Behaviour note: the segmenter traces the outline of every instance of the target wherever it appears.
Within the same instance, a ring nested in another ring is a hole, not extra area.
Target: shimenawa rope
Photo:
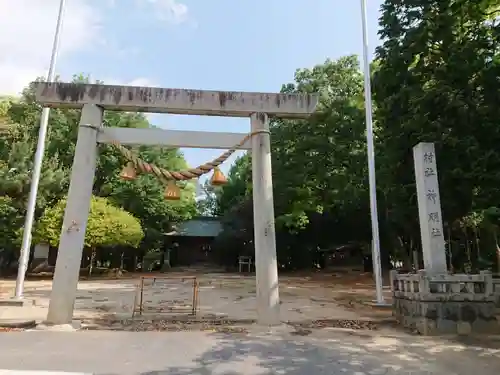
[[[197,167],[181,171],[170,171],[144,161],[131,151],[116,141],[109,142],[114,145],[127,160],[133,163],[134,167],[142,173],[152,173],[160,179],[165,180],[183,181],[198,178],[202,175],[208,173],[216,168],[224,162],[236,151],[252,137],[257,134],[266,133],[270,131],[262,129],[249,133],[238,143],[215,159],[210,162],[205,163]]]

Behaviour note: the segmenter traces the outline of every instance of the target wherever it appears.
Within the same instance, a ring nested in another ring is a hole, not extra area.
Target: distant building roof
[[[175,225],[173,231],[165,234],[168,236],[199,237],[216,237],[222,230],[222,225],[219,219],[220,218],[212,217],[200,216]]]

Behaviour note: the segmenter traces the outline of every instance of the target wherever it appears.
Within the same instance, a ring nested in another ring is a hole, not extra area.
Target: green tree
[[[235,160],[229,171],[227,184],[218,189],[207,184],[206,188],[209,192],[208,199],[213,199],[214,203],[206,204],[211,205],[216,215],[224,215],[243,203],[251,197],[252,188],[251,161],[249,154],[245,154]]]
[[[467,1],[463,0],[423,1],[386,0],[382,6],[379,31],[384,44],[377,50],[377,70],[373,79],[374,97],[377,105],[378,177],[382,194],[385,246],[399,248],[401,253],[409,256],[413,250],[419,248],[418,216],[413,168],[412,147],[421,141],[436,142],[443,216],[450,230],[461,227],[457,223],[470,214],[497,204],[500,198],[500,155],[496,146],[500,140],[500,129],[497,124],[500,113],[497,103],[500,84],[496,78],[500,73],[499,56],[500,34],[499,23],[494,11],[498,9],[498,2],[491,0]]]
[[[134,182],[121,181],[118,176],[125,161],[117,150],[113,146],[100,145],[93,192],[97,196],[108,197],[116,204],[129,211],[140,220],[146,233],[143,244],[144,248],[157,247],[163,239],[163,233],[169,230],[172,223],[184,220],[192,216],[196,210],[192,183],[185,184],[182,202],[170,202],[163,199],[164,184],[151,176],[141,176]],[[60,108],[51,110],[49,127],[45,157],[49,160],[53,157],[57,159],[59,167],[65,171],[67,180],[72,165],[77,136],[80,111]],[[15,102],[11,102],[7,111],[8,117],[22,129],[22,133],[36,139],[38,132],[41,107],[35,100],[33,84],[25,89],[21,98]],[[173,170],[187,168],[186,163],[180,150],[162,147],[135,147],[134,151],[145,160]],[[142,113],[133,113],[105,111],[104,126],[142,128],[146,129],[153,127]],[[23,156],[24,160],[31,160],[35,149],[33,144]],[[87,77],[81,75],[73,77],[75,82],[89,82]],[[62,198],[66,184],[63,190],[57,190],[58,198]],[[19,197],[24,205],[27,198],[26,194]],[[41,191],[38,199],[43,199],[44,195]],[[9,138],[6,142],[13,141]]]
[[[15,101],[15,99],[10,97],[4,96],[0,96],[0,134],[5,135],[7,132],[7,135],[10,129],[11,129],[13,124],[8,114],[8,112],[11,106],[12,101]]]
[[[14,261],[16,257],[15,244],[18,243],[18,234],[16,230],[22,222],[22,218],[12,198],[8,196],[0,196],[0,267],[0,271],[4,271]]]
[[[31,182],[31,177],[33,166],[33,158],[36,147],[36,138],[26,131],[26,127],[13,121],[8,114],[12,105],[17,103],[17,100],[9,99],[0,103],[0,116],[8,125],[2,133],[0,139],[0,220],[2,224],[2,236],[0,252],[0,270],[4,271],[18,256],[18,251],[20,244],[20,233],[26,212],[26,204]],[[67,188],[68,177],[68,171],[60,164],[58,154],[44,158],[38,191],[38,198],[35,212],[37,216],[42,213],[45,208],[53,204]]]
[[[144,237],[144,233],[139,220],[126,211],[112,204],[108,199],[99,197],[92,197],[85,237],[84,246],[92,250],[92,255],[89,273],[91,273],[93,262],[97,249],[101,247],[127,246],[137,248]],[[34,237],[38,241],[47,243],[53,246],[58,246],[66,204],[66,199],[63,199],[53,206],[46,209],[37,224]]]
[[[272,128],[273,150],[275,157],[273,168],[276,178],[276,192],[288,192],[277,196],[277,205],[288,208],[280,211],[287,226],[300,226],[307,223],[307,213],[313,212],[320,213],[348,209],[362,205],[367,207],[366,184],[367,180],[366,155],[366,147],[363,102],[363,78],[357,56],[346,56],[335,61],[327,60],[324,64],[316,66],[312,69],[299,69],[295,75],[295,83],[283,86],[282,92],[288,93],[299,92],[311,93],[316,92],[320,95],[317,111],[308,121],[281,121],[274,124]]]
[[[363,78],[356,56],[347,56],[334,61],[329,60],[311,69],[299,69],[295,75],[295,82],[283,86],[282,93],[319,93],[320,97],[317,113],[307,120],[274,120],[271,125],[271,133],[274,193],[277,230],[278,256],[281,266],[290,268],[308,267],[318,260],[317,250],[350,241],[368,242],[370,238],[367,184],[366,149],[363,98]],[[217,213],[225,216],[226,230],[221,237],[227,242],[231,234],[241,243],[249,243],[253,240],[251,190],[251,157],[247,155],[239,159],[231,169],[228,183],[217,195]]]

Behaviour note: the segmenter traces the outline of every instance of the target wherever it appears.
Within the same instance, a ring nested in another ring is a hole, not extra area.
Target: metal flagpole
[[[371,80],[369,54],[368,40],[366,0],[361,0],[363,44],[364,76],[364,88],[366,120],[367,153],[368,157],[369,181],[370,205],[373,244],[372,247],[372,253],[374,269],[376,289],[376,302],[379,304],[385,304],[383,293],[383,285],[381,265],[380,251],[379,228],[377,206],[376,186],[375,165],[374,145],[373,136],[373,124],[372,113],[373,115],[371,92]]]
[[[19,264],[15,292],[15,298],[19,299],[23,298],[25,274],[28,264],[30,252],[32,230],[38,189],[45,147],[45,143],[49,117],[50,109],[45,106],[42,111],[36,152],[35,155],[30,189],[24,226],[24,230],[19,260]],[[58,53],[61,29],[62,27],[65,4],[66,0],[60,0],[59,9],[49,68],[46,81],[50,82],[54,80],[55,72],[55,67]]]

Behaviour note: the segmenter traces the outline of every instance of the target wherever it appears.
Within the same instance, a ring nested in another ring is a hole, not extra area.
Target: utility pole
[[[41,115],[37,146],[34,161],[31,184],[27,206],[22,243],[19,260],[18,272],[17,276],[15,292],[15,299],[22,299],[24,290],[25,275],[29,259],[31,244],[32,231],[39,183],[45,148],[45,144],[50,110],[48,107],[44,107]],[[48,83],[53,81],[55,76],[55,69],[58,52],[64,12],[66,0],[60,0],[59,9],[50,62],[47,78]]]
[[[364,89],[365,107],[366,127],[367,149],[369,176],[370,211],[371,215],[372,235],[372,252],[376,289],[376,300],[377,304],[385,304],[383,293],[383,284],[381,264],[379,230],[376,188],[375,161],[373,134],[373,113],[371,91],[371,80],[368,37],[366,0],[361,0],[363,47],[364,75]]]

